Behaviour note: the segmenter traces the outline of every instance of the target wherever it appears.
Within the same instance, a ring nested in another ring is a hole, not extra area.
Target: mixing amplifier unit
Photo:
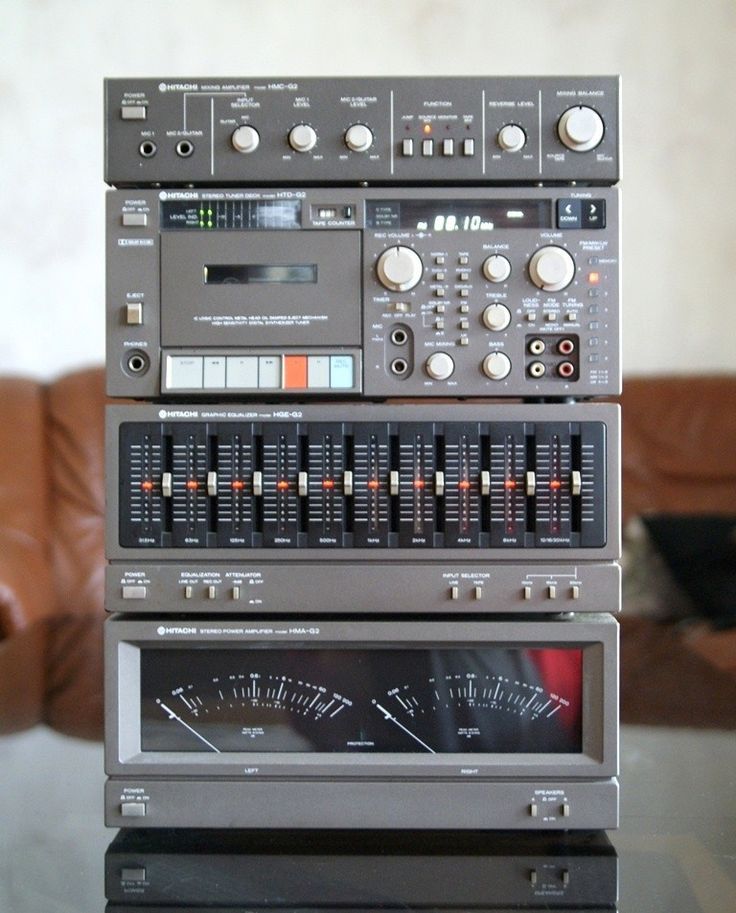
[[[107,357],[109,394],[134,398],[267,399],[429,397],[475,397],[568,398],[620,393],[619,197],[617,188],[433,188],[327,189],[110,191],[107,210]]]
[[[613,184],[620,178],[618,77],[554,76],[550,77],[453,77],[283,78],[276,77],[111,79],[105,81],[105,181],[117,186],[298,183],[341,184],[364,182],[411,184],[578,182]]]
[[[282,620],[135,620],[113,617],[106,625],[106,805],[108,826],[124,827],[460,829],[503,828],[537,830],[615,827],[618,815],[617,624],[609,615],[562,620],[473,622],[441,621],[324,621],[300,617]]]

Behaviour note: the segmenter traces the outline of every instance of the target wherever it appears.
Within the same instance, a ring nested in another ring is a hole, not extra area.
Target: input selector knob
[[[488,281],[495,283],[500,283],[505,281],[511,274],[511,265],[508,259],[501,255],[491,255],[485,259],[482,266],[483,274]]]
[[[486,356],[482,364],[483,373],[491,380],[502,380],[511,372],[511,362],[507,355],[502,352],[493,352]]]
[[[346,130],[344,138],[346,146],[352,151],[357,152],[365,152],[372,146],[374,137],[371,130],[366,126],[362,124],[353,124]]]
[[[419,282],[423,273],[423,263],[420,257],[413,249],[403,246],[395,246],[384,251],[378,259],[376,266],[377,277],[383,286],[391,291],[406,291],[415,287]]]
[[[507,328],[511,321],[511,314],[508,308],[501,304],[496,303],[489,305],[484,309],[482,317],[483,324],[490,330],[495,331],[501,331]]]
[[[583,152],[591,150],[600,144],[604,133],[604,123],[598,112],[588,106],[578,106],[569,109],[563,113],[558,123],[558,134],[562,143],[572,151]]]
[[[307,124],[296,124],[290,131],[288,137],[288,141],[291,147],[297,152],[304,153],[312,150],[316,144],[317,140],[317,135],[313,127]]]
[[[234,130],[231,137],[231,144],[236,151],[245,154],[253,153],[257,148],[259,144],[260,138],[258,131],[250,125],[241,125]]]
[[[555,246],[547,246],[537,250],[533,255],[529,263],[529,275],[532,282],[540,289],[551,292],[559,291],[567,287],[573,280],[575,273],[575,263],[571,255],[563,248]]]
[[[425,369],[430,378],[437,380],[446,380],[453,374],[455,366],[454,361],[450,355],[444,352],[436,352],[429,356],[425,363]]]

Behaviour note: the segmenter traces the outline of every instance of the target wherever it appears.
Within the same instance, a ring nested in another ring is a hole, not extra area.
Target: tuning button
[[[430,378],[437,380],[446,380],[453,374],[455,366],[454,362],[450,355],[444,352],[436,352],[429,356],[425,364],[425,369]]]
[[[490,330],[495,331],[501,331],[507,328],[511,321],[511,314],[508,308],[501,304],[491,304],[484,309],[482,317],[483,324]]]
[[[297,152],[304,153],[313,149],[317,141],[317,135],[314,129],[308,124],[298,124],[291,129],[288,136],[288,141],[291,147]]]
[[[511,361],[503,352],[491,352],[484,360],[482,364],[483,373],[492,380],[502,380],[510,373],[511,367]]]
[[[533,255],[529,263],[529,275],[532,282],[540,289],[551,292],[559,291],[567,287],[573,280],[575,273],[575,263],[571,255],[563,248],[555,246],[547,246],[537,250]]]
[[[358,152],[365,152],[372,146],[374,137],[371,130],[366,126],[362,124],[354,124],[349,127],[345,133],[344,140],[346,145],[351,151]]]
[[[495,283],[500,283],[505,281],[511,274],[511,265],[509,261],[506,257],[499,255],[492,255],[485,259],[482,266],[482,270],[485,277],[488,281]]]
[[[384,251],[380,256],[376,265],[377,276],[382,285],[392,291],[406,291],[415,287],[421,279],[423,272],[423,264],[421,258],[413,249],[403,246],[395,246]]]
[[[231,143],[234,149],[239,153],[248,154],[253,152],[257,149],[260,139],[259,133],[252,126],[246,125],[241,125],[235,129],[231,137]]]
[[[498,134],[497,141],[501,149],[507,152],[516,152],[522,149],[526,142],[526,135],[520,127],[514,124],[508,124],[501,128]]]
[[[558,123],[558,134],[562,143],[572,151],[583,152],[591,150],[600,144],[604,133],[604,123],[598,112],[588,106],[579,106],[565,110]]]

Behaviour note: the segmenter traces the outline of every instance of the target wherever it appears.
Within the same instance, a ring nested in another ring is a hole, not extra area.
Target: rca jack
[[[402,346],[406,344],[408,340],[408,335],[405,329],[397,328],[392,331],[390,335],[390,339],[391,343],[398,346]]]
[[[572,377],[575,372],[575,367],[571,362],[567,361],[562,361],[557,367],[557,371],[559,376],[566,379]]]
[[[531,377],[536,379],[542,377],[546,372],[545,366],[542,362],[536,361],[530,364],[528,368],[528,372]]]
[[[406,375],[409,367],[407,360],[403,358],[395,358],[390,365],[390,369],[393,374],[400,377]]]
[[[182,139],[175,145],[177,155],[183,158],[186,158],[192,155],[194,151],[194,145],[190,140]]]
[[[139,144],[139,153],[142,158],[151,158],[157,153],[157,145],[151,140],[145,140]]]
[[[541,355],[545,351],[546,347],[545,343],[542,339],[536,338],[530,341],[528,345],[528,349],[531,354],[537,356]]]
[[[557,350],[561,355],[568,356],[572,354],[575,348],[575,344],[573,340],[568,338],[564,338],[558,342],[557,346]]]

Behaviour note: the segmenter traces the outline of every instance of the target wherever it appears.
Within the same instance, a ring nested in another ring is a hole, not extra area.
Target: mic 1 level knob
[[[558,134],[562,143],[572,151],[583,152],[591,150],[600,144],[604,133],[604,123],[598,112],[588,106],[579,106],[565,110],[558,123]]]
[[[376,265],[377,276],[382,285],[391,291],[406,291],[415,287],[421,279],[423,272],[423,263],[420,257],[413,249],[403,246],[395,246],[384,251],[380,256]]]
[[[486,258],[482,266],[482,270],[485,277],[488,281],[495,283],[503,282],[508,278],[511,273],[511,265],[508,259],[501,255],[493,255]]]
[[[511,321],[511,314],[508,308],[501,304],[496,303],[489,305],[484,309],[482,317],[483,324],[490,330],[495,331],[501,331],[507,328]]]
[[[313,127],[307,124],[296,124],[290,131],[288,137],[288,141],[291,147],[296,151],[302,153],[312,150],[316,144],[317,140],[317,135]]]
[[[502,380],[511,372],[511,362],[507,355],[502,352],[495,351],[486,356],[482,364],[483,373],[491,380]]]
[[[567,287],[573,280],[575,273],[575,263],[571,255],[563,248],[555,246],[548,246],[539,249],[534,253],[529,263],[529,275],[532,282],[540,289],[551,292],[559,291]]]
[[[344,138],[346,146],[352,151],[357,152],[365,152],[372,146],[374,137],[371,130],[366,126],[362,124],[353,124],[346,130]]]
[[[442,352],[436,352],[429,356],[425,364],[425,369],[430,378],[437,380],[446,380],[453,374],[455,366],[454,361],[449,354]]]
[[[231,137],[231,143],[234,149],[239,152],[245,154],[249,154],[256,150],[259,144],[260,138],[258,131],[250,125],[241,125],[234,130]]]

